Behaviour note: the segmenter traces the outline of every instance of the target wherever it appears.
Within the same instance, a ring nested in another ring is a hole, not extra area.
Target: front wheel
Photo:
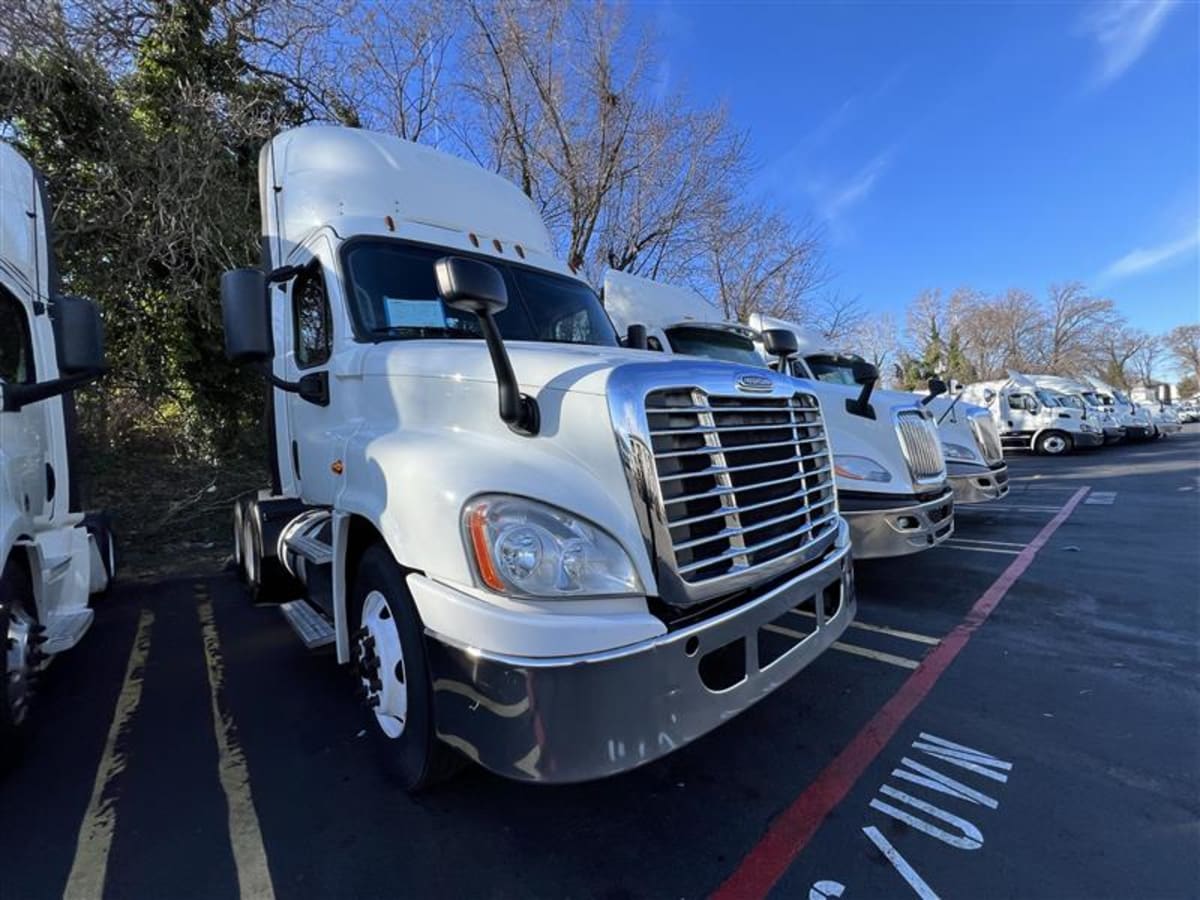
[[[1068,435],[1058,432],[1047,432],[1038,437],[1036,450],[1041,454],[1055,456],[1064,454],[1070,451],[1073,443]]]
[[[5,639],[3,659],[3,681],[0,685],[0,770],[19,754],[26,736],[28,714],[33,697],[36,678],[45,657],[40,645],[45,642],[44,628],[37,620],[32,586],[26,570],[11,559],[0,575],[0,635]]]
[[[457,768],[460,758],[436,736],[432,688],[422,624],[406,585],[404,574],[385,546],[378,544],[367,549],[360,562],[349,602],[349,615],[352,628],[351,653],[358,683],[359,695],[366,707],[367,725],[387,774],[407,791],[417,792],[445,778]]]

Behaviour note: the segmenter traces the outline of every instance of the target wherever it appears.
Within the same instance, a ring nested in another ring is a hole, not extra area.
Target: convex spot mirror
[[[243,268],[226,271],[221,278],[220,288],[226,357],[236,364],[260,362],[270,359],[273,350],[271,337],[270,314],[266,290],[266,278],[261,270],[254,268]]]
[[[56,342],[58,367],[61,376],[76,376],[100,374],[106,369],[104,330],[98,307],[91,301],[80,297],[62,296],[55,299],[53,306],[53,322]]]
[[[985,388],[983,392],[983,397],[985,404],[990,406],[995,399],[996,393],[992,388]]]
[[[785,329],[766,329],[761,334],[764,348],[767,354],[785,359],[797,354],[799,350],[797,338],[792,331]]]

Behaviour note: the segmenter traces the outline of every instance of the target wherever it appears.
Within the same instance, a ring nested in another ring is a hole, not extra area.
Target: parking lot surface
[[[857,564],[859,617],[838,645],[788,685],[719,730],[655,764],[604,782],[553,788],[510,783],[473,768],[417,799],[392,788],[379,772],[349,677],[329,656],[308,653],[274,608],[253,606],[231,573],[121,586],[102,602],[89,639],[48,671],[28,757],[0,783],[0,898],[85,897],[545,896],[1012,897],[1186,897],[1200,886],[1200,553],[1200,431],[1191,426],[1176,438],[1055,458],[1011,457],[1012,493],[1003,502],[956,509],[956,534],[945,546],[910,558]]]

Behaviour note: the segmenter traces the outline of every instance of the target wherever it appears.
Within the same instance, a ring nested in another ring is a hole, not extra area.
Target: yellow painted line
[[[220,782],[226,798],[230,841],[234,857],[241,897],[257,900],[274,900],[274,891],[261,832],[251,793],[248,769],[224,695],[225,673],[211,602],[206,592],[200,591],[197,612],[200,623],[209,684],[214,728],[218,751],[218,766]]]
[[[920,665],[919,661],[858,646],[841,642],[836,642],[831,645],[833,649],[847,653],[872,659],[892,665],[908,669],[916,669]]]
[[[839,651],[872,659],[896,666],[908,669],[915,669],[920,665],[919,661],[882,652],[838,641],[833,643],[831,647]],[[810,636],[781,626],[769,624],[762,629],[801,640]]]
[[[127,753],[121,745],[140,702],[154,616],[150,610],[142,610],[123,681],[97,771],[92,793],[79,832],[73,863],[63,893],[64,900],[93,900],[102,896],[106,878],[107,866],[117,819],[115,782],[126,767]]]
[[[886,626],[875,625],[857,621],[852,621],[849,626],[856,629],[878,633],[897,638],[928,645],[935,646],[940,643],[941,639],[917,633],[896,629]],[[815,614],[810,612],[798,610],[789,610],[792,614],[815,618]]]

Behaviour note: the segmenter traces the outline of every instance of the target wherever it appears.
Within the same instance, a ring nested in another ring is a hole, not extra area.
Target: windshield
[[[1123,392],[1119,390],[1115,390],[1113,395],[1119,403],[1128,405],[1130,401],[1127,396]]]
[[[1086,392],[1082,395],[1088,404],[1094,407],[1101,407],[1105,405],[1099,394],[1094,392]]]
[[[814,378],[823,382],[855,386],[859,385],[853,374],[853,364],[858,357],[823,355],[813,355],[805,357],[808,366],[812,373]]]
[[[1070,406],[1065,402],[1066,398],[1051,391],[1039,389],[1035,393],[1042,404],[1052,407]]]
[[[344,253],[349,303],[358,327],[369,339],[480,338],[481,334],[476,316],[446,307],[438,297],[433,262],[449,253],[445,249],[384,240],[362,240],[349,244]],[[509,305],[494,317],[505,339],[618,346],[617,336],[595,293],[586,284],[567,277],[488,258],[504,277]]]
[[[666,333],[674,353],[692,355],[761,367],[766,365],[756,350],[752,340],[742,335],[729,331],[700,327],[683,326],[667,329]]]

